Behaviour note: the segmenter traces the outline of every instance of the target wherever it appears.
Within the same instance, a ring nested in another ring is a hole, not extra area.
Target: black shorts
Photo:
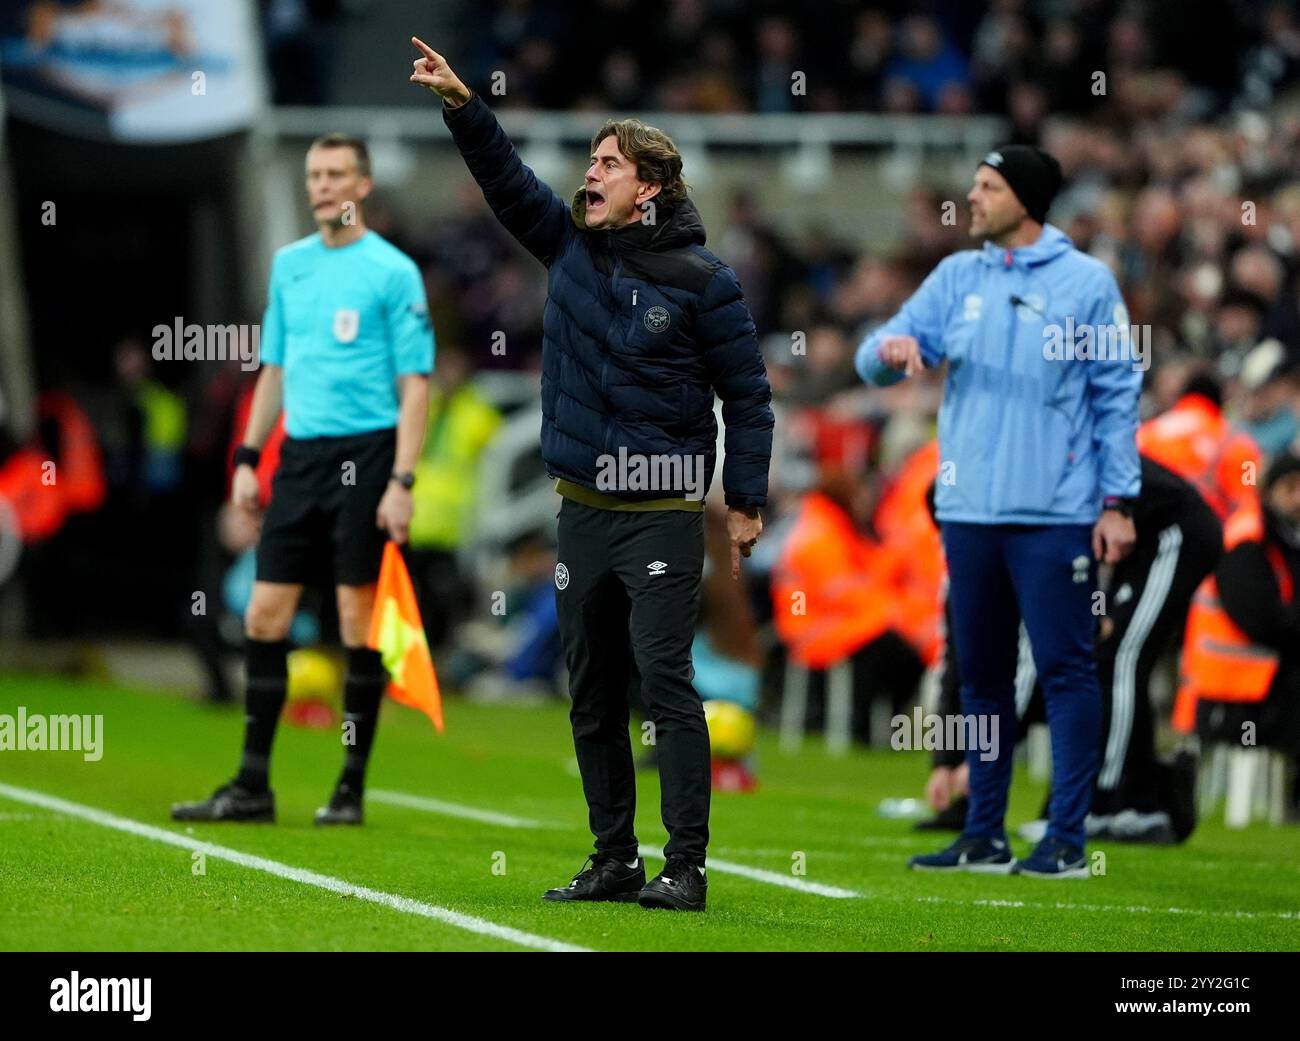
[[[319,583],[331,562],[334,585],[365,586],[377,580],[387,533],[376,525],[377,508],[391,476],[395,456],[396,430],[388,429],[352,436],[284,440],[258,547],[256,577],[260,581],[311,585]]]

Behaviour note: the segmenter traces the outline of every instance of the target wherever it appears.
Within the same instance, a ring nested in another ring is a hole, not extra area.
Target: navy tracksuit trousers
[[[1005,818],[1017,729],[1015,692],[1019,623],[1023,618],[1039,673],[1052,743],[1052,787],[1047,834],[1083,850],[1087,815],[1097,771],[1102,705],[1094,653],[1097,618],[1092,611],[1097,578],[1089,525],[1035,525],[940,522],[950,578],[953,639],[961,676],[961,706],[964,715],[997,717],[997,757],[985,762],[978,749],[967,749],[970,778],[970,802],[964,836],[1005,838]]]

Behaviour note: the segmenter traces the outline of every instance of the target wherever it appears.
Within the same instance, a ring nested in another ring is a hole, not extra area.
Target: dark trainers
[[[1013,874],[1042,878],[1076,879],[1087,878],[1089,874],[1088,864],[1081,849],[1054,837],[1045,837],[1029,857],[1017,860],[1011,870]]]
[[[1007,840],[982,837],[962,837],[958,838],[952,845],[936,853],[913,856],[908,862],[911,869],[931,871],[961,871],[997,874],[1010,872],[1013,860]]]
[[[232,781],[221,787],[207,800],[199,802],[179,803],[172,805],[171,816],[173,820],[188,821],[275,822],[274,796],[270,788],[260,792],[253,792]]]
[[[638,902],[643,908],[693,911],[705,911],[707,892],[707,879],[703,869],[683,857],[673,856],[668,859],[663,870],[639,892]]]
[[[328,805],[317,810],[314,819],[315,825],[361,825],[363,821],[362,796],[347,784],[338,784]]]
[[[544,900],[561,902],[596,901],[633,902],[645,884],[645,870],[643,860],[638,857],[634,863],[630,864],[613,857],[597,854],[589,858],[567,886],[548,889],[543,895]]]

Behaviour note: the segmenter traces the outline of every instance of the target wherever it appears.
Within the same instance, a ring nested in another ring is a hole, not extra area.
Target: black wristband
[[[261,454],[260,450],[246,445],[240,445],[235,451],[233,458],[233,462],[236,467],[243,465],[248,465],[255,469],[259,465]]]
[[[1103,505],[1103,510],[1113,510],[1128,518],[1132,518],[1134,511],[1134,499],[1112,496],[1105,499]]]
[[[395,472],[391,474],[390,480],[395,481],[408,491],[411,490],[415,482],[415,476],[411,471],[404,472]]]

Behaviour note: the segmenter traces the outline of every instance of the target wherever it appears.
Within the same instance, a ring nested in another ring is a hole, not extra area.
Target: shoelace
[[[690,862],[683,859],[674,857],[667,861],[661,875],[666,880],[670,880],[675,884],[679,884],[689,877],[690,873],[696,871],[695,867]]]
[[[583,866],[573,877],[570,884],[570,887],[576,886],[579,882],[584,881],[591,877],[598,871],[600,864],[595,860],[594,856],[589,855],[584,862]]]

